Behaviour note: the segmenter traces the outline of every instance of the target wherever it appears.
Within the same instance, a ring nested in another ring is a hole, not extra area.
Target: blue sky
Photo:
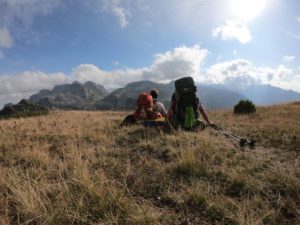
[[[109,88],[120,87],[129,82],[144,79],[160,82],[166,82],[187,75],[193,76],[198,82],[219,83],[229,86],[236,85],[243,87],[256,83],[268,84],[300,92],[300,1],[294,0],[150,0],[0,0],[0,106],[8,102],[15,102],[22,98],[27,97],[43,88],[51,89],[55,85],[78,80],[82,82],[89,80],[100,83]]]

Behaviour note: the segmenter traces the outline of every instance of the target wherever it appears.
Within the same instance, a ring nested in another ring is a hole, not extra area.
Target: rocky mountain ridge
[[[69,109],[94,109],[94,103],[101,100],[109,93],[102,85],[89,81],[83,84],[76,81],[71,84],[67,84],[59,85],[55,86],[52,90],[42,90],[38,93],[31,96],[29,99],[31,101],[50,108]]]

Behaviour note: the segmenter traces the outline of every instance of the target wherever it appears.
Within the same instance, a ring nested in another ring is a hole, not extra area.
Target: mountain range
[[[300,99],[300,93],[288,90],[286,90],[276,87],[269,85],[252,85],[246,89],[239,92],[247,98],[252,100],[255,104],[261,105],[265,105],[278,104],[288,102],[299,101]]]
[[[55,86],[52,90],[42,90],[38,93],[33,95],[28,99],[31,101],[40,104],[49,108],[70,109],[99,110],[133,110],[136,106],[136,100],[139,94],[143,92],[148,92],[153,89],[159,90],[159,100],[164,103],[167,109],[169,106],[171,96],[175,88],[174,81],[167,84],[163,84],[145,80],[145,81],[132,82],[121,88],[116,89],[110,93],[106,90],[104,86],[89,81],[83,84],[76,81],[71,84],[67,84]],[[198,95],[203,105],[209,109],[230,108],[237,104],[240,99],[248,99],[259,105],[267,105],[300,100],[300,93],[285,90],[268,85],[256,85],[243,90],[239,90],[234,88],[229,89],[222,85],[209,85],[197,84]]]

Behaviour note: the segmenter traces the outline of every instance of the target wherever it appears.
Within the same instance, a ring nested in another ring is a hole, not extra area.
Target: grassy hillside
[[[299,117],[300,103],[286,105],[258,108],[255,115],[237,116],[228,111],[218,111],[209,113],[213,121],[235,133],[257,139],[259,146],[254,150],[241,149],[221,134],[210,128],[198,134],[183,132],[173,135],[167,135],[153,129],[146,129],[138,126],[119,128],[118,125],[125,114],[121,112],[53,112],[48,115],[34,118],[0,120],[0,224],[172,224],[176,225],[199,224],[239,224],[243,225],[270,224],[300,224],[300,177],[299,154],[300,122]]]

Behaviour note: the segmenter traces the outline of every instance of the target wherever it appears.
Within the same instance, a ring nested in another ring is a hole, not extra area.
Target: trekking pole
[[[175,133],[175,130],[168,118],[167,119],[167,116],[165,120],[169,130],[167,130],[171,133]]]
[[[237,141],[239,141],[240,146],[243,147],[248,145],[250,148],[254,148],[255,146],[255,140],[251,139],[248,139],[244,137],[239,136],[228,131],[216,125],[214,125],[210,126],[217,130],[221,132],[227,137],[229,137]]]

